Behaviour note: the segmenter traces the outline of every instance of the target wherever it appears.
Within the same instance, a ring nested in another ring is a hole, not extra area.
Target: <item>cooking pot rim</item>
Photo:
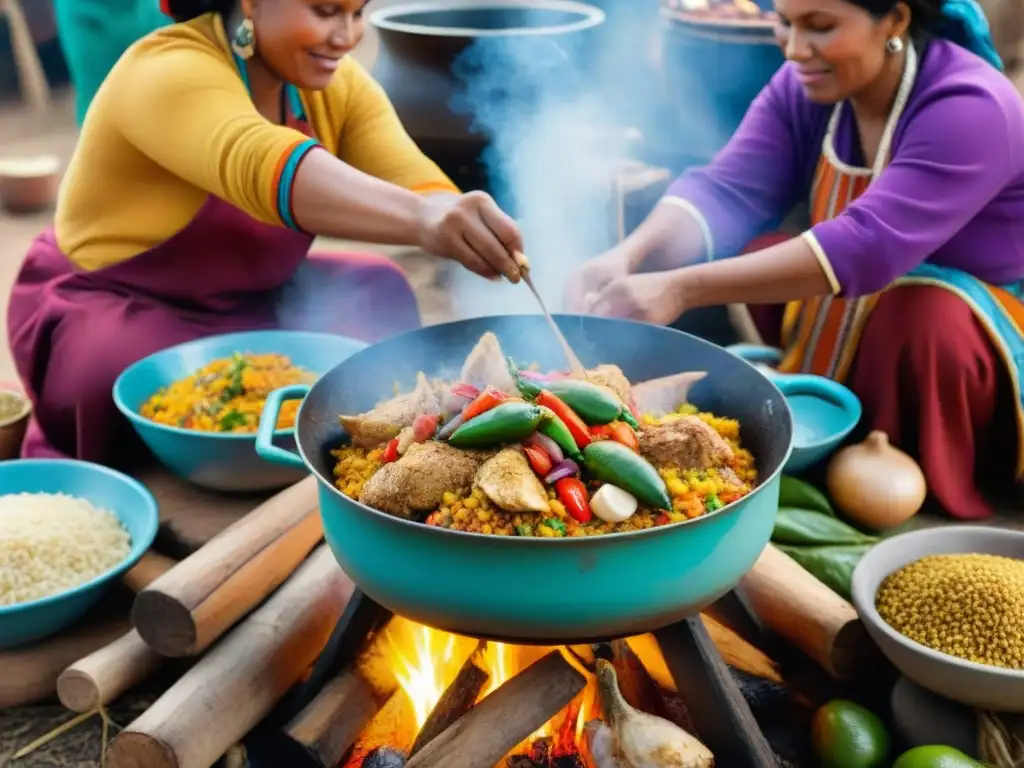
[[[352,507],[360,514],[384,519],[387,523],[415,527],[424,535],[470,537],[476,542],[481,538],[506,540],[511,546],[580,546],[593,541],[618,541],[627,538],[650,538],[671,534],[677,530],[707,523],[721,516],[732,516],[760,494],[780,476],[793,451],[794,424],[792,411],[786,398],[774,382],[746,360],[736,357],[738,361],[750,367],[751,373],[761,377],[776,391],[782,411],[777,417],[783,430],[788,426],[789,437],[785,452],[772,472],[747,495],[717,510],[687,521],[645,529],[592,536],[556,538],[505,536],[493,536],[438,527],[392,515],[364,504],[343,494],[330,480],[318,471],[305,450],[302,436],[303,410],[311,400],[310,396],[317,387],[323,386],[325,376],[315,383],[300,404],[296,417],[295,441],[297,450],[307,468],[321,485],[337,497],[337,501]],[[647,325],[638,321],[620,319],[616,322],[638,325]],[[345,364],[372,347],[367,347],[339,365]],[[453,325],[467,321],[457,320],[439,325]],[[702,339],[690,337],[703,344],[716,346]],[[414,334],[419,331],[412,330],[393,338]],[[718,348],[721,354],[733,356],[731,352]],[[322,450],[325,446],[317,445],[316,450]],[[321,513],[325,514],[322,504]]]
[[[661,15],[671,28],[681,28],[691,30],[694,34],[698,34],[702,31],[709,33],[717,32],[748,36],[762,42],[760,39],[767,31],[773,34],[766,42],[777,46],[774,37],[774,28],[777,20],[771,17],[745,18],[718,18],[701,16],[682,10],[663,7],[659,10]]]
[[[481,38],[555,35],[586,30],[604,23],[607,15],[601,9],[576,0],[423,0],[382,8],[373,12],[368,20],[375,28],[408,34],[440,37]],[[579,14],[580,20],[567,24],[537,27],[516,27],[504,29],[482,29],[470,27],[447,27],[407,23],[397,20],[409,14],[458,10],[513,9],[518,8],[565,12]]]

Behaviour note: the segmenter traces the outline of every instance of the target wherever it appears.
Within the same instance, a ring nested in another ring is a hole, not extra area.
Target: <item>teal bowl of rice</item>
[[[158,529],[158,506],[152,494],[140,483],[126,475],[100,465],[75,460],[29,459],[0,462],[0,650],[30,644],[58,633],[81,618],[151,546]]]

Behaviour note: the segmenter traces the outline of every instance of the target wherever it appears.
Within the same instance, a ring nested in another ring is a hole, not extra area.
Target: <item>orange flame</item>
[[[478,641],[423,626],[396,616],[383,631],[378,647],[408,700],[413,713],[417,732],[423,727],[432,711],[465,662],[478,646]],[[597,710],[596,686],[592,681],[567,709],[542,726],[514,750],[513,755],[543,736],[551,738],[568,749],[582,743],[584,725]],[[489,672],[489,683],[480,696],[481,701],[521,671],[554,649],[549,647],[529,647],[490,642],[482,655],[482,666]],[[586,674],[570,655],[567,659]]]

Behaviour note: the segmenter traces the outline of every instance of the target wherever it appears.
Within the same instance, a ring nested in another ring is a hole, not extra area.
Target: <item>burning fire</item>
[[[378,646],[384,661],[397,681],[409,704],[417,733],[423,728],[434,708],[466,662],[479,646],[478,641],[423,626],[396,616],[382,632]],[[596,681],[572,656],[562,649],[563,656],[591,681],[567,709],[550,720],[511,752],[516,754],[529,749],[540,739],[546,739],[554,750],[577,750],[583,744],[584,724],[599,712]],[[550,647],[516,646],[489,642],[483,651],[478,664],[489,674],[489,679],[477,699],[478,703],[520,672],[555,649]]]

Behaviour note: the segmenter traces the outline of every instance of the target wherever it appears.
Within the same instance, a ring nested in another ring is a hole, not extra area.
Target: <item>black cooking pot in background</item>
[[[482,101],[489,110],[500,109],[503,97],[516,105],[528,119],[531,93],[539,90],[552,78],[563,80],[586,70],[586,46],[582,38],[605,22],[605,14],[598,8],[569,0],[428,0],[383,8],[370,16],[370,22],[379,32],[380,50],[372,73],[387,92],[405,128],[418,145],[464,189],[487,189],[486,177],[477,161],[489,142],[485,127],[489,116],[477,114]],[[529,67],[516,66],[522,60],[530,63]],[[499,69],[504,61],[509,71]],[[480,94],[481,83],[487,92]]]

